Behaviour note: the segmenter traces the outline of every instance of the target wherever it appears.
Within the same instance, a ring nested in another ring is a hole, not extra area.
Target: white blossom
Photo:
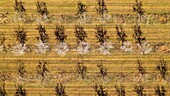
[[[59,42],[61,43],[58,43],[55,50],[58,54],[63,55],[65,55],[67,51],[68,52],[69,51],[69,47],[67,43],[63,42]]]
[[[18,55],[22,55],[25,54],[28,48],[27,48],[26,44],[22,45],[23,44],[19,44],[15,46],[14,46],[11,51],[13,53]]]
[[[141,54],[149,54],[152,50],[152,49],[149,43],[147,42],[143,42],[141,45],[137,44],[137,47],[138,45],[141,51]]]
[[[113,48],[113,47],[110,42],[104,42],[104,43],[99,45],[99,49],[97,49],[101,52],[100,53],[105,55],[110,54],[110,49]]]
[[[76,48],[78,53],[80,54],[84,54],[89,52],[90,44],[86,42],[80,42],[77,47],[78,48]]]
[[[43,43],[40,39],[40,42],[36,44],[35,44],[37,48],[35,51],[37,52],[35,53],[44,53],[49,51],[50,49],[50,47],[48,43]]]
[[[125,41],[124,43],[123,41],[123,46],[121,46],[121,49],[125,52],[131,52],[132,51],[132,47],[130,41]]]

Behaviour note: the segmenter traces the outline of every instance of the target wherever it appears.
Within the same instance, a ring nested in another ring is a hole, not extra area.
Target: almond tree
[[[45,2],[40,2],[38,0],[36,5],[37,7],[37,13],[45,19],[48,18],[49,12],[48,10]]]
[[[125,87],[124,86],[120,86],[119,88],[119,86],[115,86],[116,91],[117,95],[118,96],[126,96]]]
[[[75,30],[74,34],[75,32],[75,36],[77,39],[77,45],[78,43],[77,48],[78,53],[83,54],[89,52],[89,49],[90,45],[86,42],[87,34],[85,30],[83,29],[85,28],[79,25],[77,25],[75,26]]]
[[[82,79],[84,79],[86,75],[87,71],[87,69],[86,64],[85,66],[82,62],[78,62],[76,66],[75,65],[76,69],[76,73],[78,74],[78,78],[79,77]]]
[[[100,44],[99,45],[99,49],[100,53],[105,54],[110,54],[109,50],[112,48],[113,48],[111,44],[106,41],[110,38],[109,37],[107,34],[107,30],[102,26],[104,25],[97,25],[95,29],[96,29],[95,36]]]
[[[139,86],[135,86],[134,88],[134,92],[136,92],[137,96],[146,96],[146,94],[144,94],[144,87],[140,85]]]
[[[132,51],[131,45],[129,41],[126,40],[127,35],[125,33],[125,29],[124,31],[123,26],[119,25],[116,25],[115,30],[116,28],[117,38],[117,39],[120,43],[121,41],[121,49],[126,52]]]
[[[46,30],[44,26],[40,25],[37,27],[37,29],[39,33],[39,37],[38,35],[37,40],[40,42],[36,44],[37,48],[35,51],[38,53],[44,53],[48,51],[50,51],[50,47],[48,43],[49,39],[49,37],[47,33],[46,35]]]
[[[15,29],[17,39],[16,37],[16,39],[19,43],[19,44],[13,47],[12,52],[16,54],[22,55],[23,54],[27,51],[28,51],[28,49],[25,43],[26,43],[27,39],[27,33],[26,35],[27,31],[25,31],[25,29],[20,27],[19,25],[16,31]]]
[[[67,43],[64,41],[67,39],[67,35],[65,33],[65,29],[63,25],[56,25],[54,33],[56,37],[56,39],[58,43],[56,47],[56,52],[57,50],[58,54],[65,55],[65,53],[69,51],[69,47]]]
[[[136,12],[137,16],[137,18],[139,18],[141,22],[142,15],[143,16],[145,14],[145,10],[141,7],[143,7],[142,2],[143,1],[140,1],[136,0],[135,4],[133,6],[133,11]]]
[[[55,86],[56,96],[67,96],[65,90],[65,86],[61,83],[57,83],[56,88]]]
[[[3,83],[3,84],[0,88],[0,96],[7,96],[7,92],[5,88],[5,83]]]
[[[93,88],[97,94],[97,96],[108,96],[108,91],[104,89],[106,88],[102,85],[100,85],[96,84]]]
[[[45,61],[39,61],[39,63],[36,68],[37,74],[41,76],[42,80],[42,82],[43,82],[46,76],[49,71],[49,69],[48,71],[46,64],[47,66],[47,62]]]
[[[27,96],[26,90],[24,89],[22,85],[17,85],[15,86],[16,88],[15,96]]]
[[[166,79],[167,71],[168,67],[167,69],[167,62],[163,61],[165,60],[164,59],[160,60],[160,64],[155,68],[160,72],[161,77],[164,79]]]
[[[158,96],[166,96],[167,91],[165,90],[164,86],[157,86],[155,89],[155,95]]]
[[[19,18],[24,18],[24,16],[26,12],[26,10],[24,6],[24,2],[16,0],[15,0],[14,9],[17,14],[19,14]]]
[[[133,37],[135,40],[135,42],[140,49],[141,53],[142,54],[146,54],[150,53],[150,52],[152,49],[146,40],[146,38],[141,35],[143,35],[143,31],[142,33],[141,28],[138,24],[137,22],[136,25],[133,26],[133,28],[134,32]]]

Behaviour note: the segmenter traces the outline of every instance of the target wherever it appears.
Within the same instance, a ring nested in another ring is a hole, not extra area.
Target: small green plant
[[[165,90],[164,86],[157,86],[155,89],[155,95],[158,96],[166,96],[167,91]]]
[[[86,75],[87,71],[87,69],[86,64],[85,66],[82,62],[78,62],[76,66],[74,67],[76,67],[76,71],[78,75],[78,77],[81,77],[81,79],[84,79]]]
[[[160,63],[156,68],[160,73],[161,77],[164,79],[166,79],[167,71],[168,67],[167,69],[167,62],[164,62],[166,61],[162,58],[160,61]]]
[[[27,96],[26,90],[24,89],[22,85],[17,85],[15,86],[16,88],[15,96]]]
[[[115,86],[116,91],[117,95],[118,96],[126,96],[125,86],[122,86],[118,87],[120,86]]]
[[[134,92],[136,92],[137,96],[146,96],[146,94],[144,94],[144,87],[140,85],[139,86],[135,86],[134,88]]]
[[[104,89],[106,88],[102,85],[100,85],[96,84],[93,88],[97,94],[97,96],[108,96],[108,91]]]
[[[65,90],[65,86],[61,83],[57,83],[55,90],[56,92],[56,96],[67,96]]]

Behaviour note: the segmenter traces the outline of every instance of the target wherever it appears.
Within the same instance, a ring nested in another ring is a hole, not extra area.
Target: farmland
[[[100,84],[104,86],[107,91],[108,95],[100,95],[103,96],[125,96],[123,95],[118,95],[115,86],[125,86],[126,96],[138,96],[134,90],[134,87],[140,85],[144,87],[144,93],[148,96],[170,96],[170,43],[170,1],[168,0],[141,0],[143,5],[147,19],[135,21],[136,14],[133,10],[133,6],[136,0],[109,0],[105,1],[108,11],[109,17],[108,21],[105,19],[100,21],[98,18],[99,16],[95,9],[97,5],[97,0],[81,0],[87,7],[87,22],[74,17],[77,12],[77,4],[80,0],[39,0],[39,2],[45,2],[49,13],[50,19],[46,21],[38,18],[37,8],[36,4],[38,0],[22,0],[26,10],[24,20],[16,19],[18,15],[14,9],[15,0],[0,0],[0,13],[8,12],[7,22],[4,22],[1,15],[0,34],[4,34],[5,40],[4,44],[5,48],[5,52],[4,50],[0,52],[0,86],[5,85],[5,89],[8,95],[9,96],[21,96],[16,94],[16,86],[21,84],[26,91],[27,96],[66,96],[64,95],[56,95],[56,89],[57,83],[62,83],[65,87],[65,93],[69,96],[98,96],[94,89],[95,84]],[[76,48],[78,43],[77,38],[75,35],[75,25],[81,25],[87,34],[86,38],[79,42],[85,42],[90,45],[89,52],[80,55]],[[136,48],[136,43],[134,37],[134,28],[133,26],[138,24],[143,32],[142,36],[145,37],[147,42],[152,50],[145,54],[145,52],[141,52],[140,48]],[[117,25],[122,25],[127,36],[125,39],[130,42],[133,48],[131,52],[123,52],[120,47],[121,45],[118,39],[115,27]],[[109,38],[103,41],[111,44],[112,48],[97,50],[101,42],[98,40],[96,35],[98,30],[96,26],[102,24],[103,30],[105,29]],[[37,28],[40,24],[46,29],[44,34],[48,34],[48,40],[43,44],[48,43],[45,47],[50,47],[49,50],[42,50],[36,48],[43,42],[38,42],[41,38],[41,31]],[[54,32],[57,25],[64,25],[64,33],[68,37],[63,40],[56,39]],[[20,43],[27,46],[28,50],[20,54],[16,54],[14,46]],[[83,79],[77,73],[77,66],[81,67],[82,62],[86,67],[85,76]],[[166,77],[162,78],[159,67],[164,65],[159,64],[165,60],[167,66]],[[57,44],[68,44],[69,50],[62,53],[61,55],[56,47]],[[26,38],[25,42],[18,40],[16,34],[20,32],[19,30],[23,28],[26,33]],[[164,86],[166,95],[155,95],[155,88],[158,86]],[[45,64],[46,61],[47,74],[46,72],[45,75],[39,74],[38,64]],[[106,70],[107,68],[107,76],[102,77],[99,69],[97,65],[99,64],[103,65]],[[142,63],[142,68],[144,68],[146,72],[144,75],[139,72],[137,59]],[[18,71],[20,67],[25,72]],[[25,75],[21,77],[21,73]],[[101,51],[108,51],[107,53]],[[80,66],[77,64],[81,63]],[[23,63],[24,69],[22,66]]]

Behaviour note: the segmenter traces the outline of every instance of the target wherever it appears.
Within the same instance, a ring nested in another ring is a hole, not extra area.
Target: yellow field
[[[126,92],[126,96],[137,96],[134,91],[134,86],[139,84],[144,85],[144,89],[147,96],[155,96],[155,92],[154,88],[157,86],[164,86],[168,92],[166,96],[170,96],[170,57],[169,53],[157,52],[152,52],[149,54],[145,55],[130,53],[115,52],[115,50],[111,50],[111,55],[102,55],[97,51],[91,52],[87,54],[77,54],[77,52],[70,51],[64,56],[59,55],[55,52],[49,52],[42,54],[36,54],[35,52],[27,53],[23,55],[19,56],[15,55],[10,52],[4,53],[6,52],[0,52],[0,73],[11,73],[11,78],[5,81],[5,87],[9,96],[14,96],[15,92],[15,84],[21,83],[27,91],[27,96],[55,96],[55,88],[56,84],[60,81],[65,85],[65,91],[68,96],[97,96],[93,88],[94,84],[103,84],[108,92],[109,96],[117,96],[114,86],[117,85],[124,85]],[[50,13],[56,15],[67,14],[74,15],[76,12],[77,1],[81,1],[88,6],[88,14],[96,14],[94,10],[93,10],[96,5],[96,0],[39,0],[47,3],[47,7]],[[0,33],[4,34],[6,38],[6,47],[9,43],[12,47],[17,44],[15,33],[14,31],[17,26],[20,25],[26,29],[28,37],[27,45],[34,46],[34,44],[38,42],[36,38],[38,35],[38,31],[36,30],[37,24],[35,23],[30,24],[18,23],[10,23],[4,25],[0,23]],[[141,28],[143,32],[143,36],[146,37],[147,41],[151,44],[162,42],[170,43],[170,22],[165,24],[157,23],[151,24],[147,24],[141,23]],[[108,7],[109,14],[134,14],[132,9],[132,5],[135,0],[107,0],[106,3]],[[147,13],[170,13],[170,0],[142,0],[144,8]],[[41,79],[27,79],[36,75],[36,68],[39,60],[44,60],[48,62],[47,66],[49,73],[47,79],[48,81],[43,84],[41,83]],[[95,22],[90,24],[82,24],[86,31],[88,36],[87,39],[93,49],[98,45],[97,40],[95,37],[95,26],[99,22]],[[76,38],[74,35],[74,28],[77,23],[70,23],[68,24],[63,24],[65,27],[65,32],[68,37],[66,41],[73,49],[76,43]],[[160,58],[164,58],[167,63],[168,71],[167,80],[160,79],[159,73],[156,69],[156,67],[159,63]],[[14,0],[0,0],[0,12],[4,12],[8,11],[12,17],[14,14]],[[76,78],[76,67],[77,61],[81,60],[87,67],[87,77],[83,80]],[[44,25],[50,38],[49,42],[51,47],[54,48],[56,44],[56,42],[54,33],[55,23],[50,24],[46,23],[42,25]],[[116,22],[109,23],[105,23],[104,26],[107,30],[110,37],[109,41],[113,43],[117,42],[115,28]],[[25,2],[26,14],[36,14],[36,5],[37,0],[21,0]],[[27,73],[25,77],[26,80],[19,80],[19,76],[17,74],[17,66],[19,59],[25,64]],[[146,76],[147,80],[140,79],[137,68],[137,64],[136,60],[141,60],[147,72]],[[108,77],[104,80],[97,76],[99,71],[97,64],[101,64],[100,63],[102,59],[103,64],[108,70]],[[133,31],[132,27],[134,23],[124,23],[123,26],[130,42],[134,43],[134,39],[132,37]],[[118,79],[121,73],[125,75],[125,78],[122,80]],[[3,82],[0,76],[0,84],[4,83]]]

